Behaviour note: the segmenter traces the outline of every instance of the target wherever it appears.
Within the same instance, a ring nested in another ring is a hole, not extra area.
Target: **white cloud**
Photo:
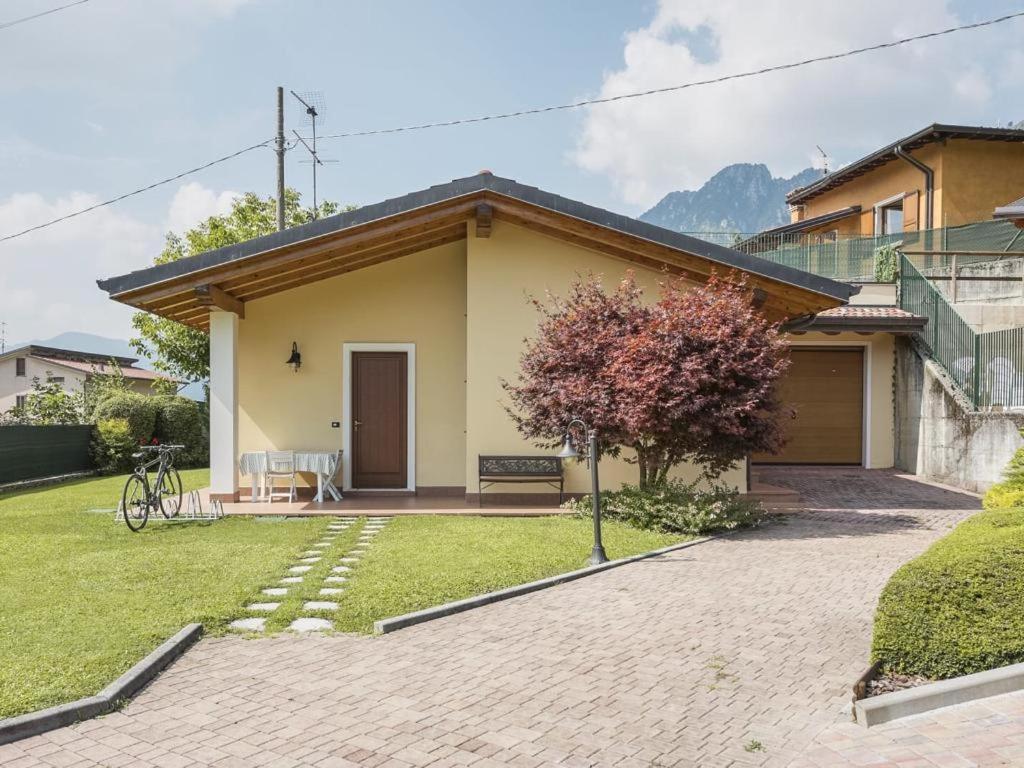
[[[189,182],[179,188],[172,199],[165,229],[180,234],[213,215],[223,215],[230,212],[233,201],[242,195],[232,191],[225,191],[218,193],[204,187],[199,182]]]
[[[724,165],[734,162],[765,162],[774,173],[788,175],[812,164],[819,143],[839,162],[848,162],[896,138],[933,122],[1003,123],[1008,86],[1018,99],[1024,89],[1019,77],[1007,86],[1001,73],[1012,62],[1019,26],[1014,24],[940,38],[842,60],[752,78],[589,108],[572,158],[581,168],[610,177],[626,203],[646,207],[670,190],[696,187]],[[601,97],[711,78],[835,52],[954,25],[958,21],[945,2],[910,0],[895,4],[882,0],[847,3],[795,4],[786,0],[764,0],[756,4],[737,0],[660,0],[655,18],[647,27],[626,34],[623,67],[604,76]]]
[[[64,331],[82,331],[118,338],[129,337],[131,309],[111,301],[96,285],[96,280],[147,267],[161,250],[167,225],[183,230],[212,214],[226,211],[235,192],[216,192],[193,182],[178,188],[165,215],[158,215],[159,223],[140,220],[113,205],[0,244],[0,320],[6,321],[8,338],[24,339],[49,337]],[[95,204],[100,198],[92,194],[77,192],[51,200],[37,193],[17,193],[0,200],[0,235],[9,234]]]

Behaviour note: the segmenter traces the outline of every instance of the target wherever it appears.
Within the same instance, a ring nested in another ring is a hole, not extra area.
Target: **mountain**
[[[58,348],[99,354],[138,359],[139,355],[134,351],[126,340],[105,337],[88,333],[70,331],[61,333],[48,339],[35,339],[30,342],[8,345],[9,350],[29,343]],[[149,368],[146,360],[140,360],[140,367]]]
[[[821,177],[821,172],[812,168],[808,168],[789,178],[774,178],[764,164],[741,163],[727,166],[710,178],[700,189],[671,192],[652,208],[640,216],[641,220],[676,231],[693,233],[712,232],[731,232],[754,233],[790,222],[786,201],[784,195],[798,187],[805,186]]]

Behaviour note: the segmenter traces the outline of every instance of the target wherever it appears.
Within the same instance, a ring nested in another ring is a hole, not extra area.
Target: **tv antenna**
[[[310,155],[310,160],[300,162],[312,164],[313,216],[315,220],[318,216],[317,183],[317,167],[329,163],[334,163],[338,161],[330,159],[325,160],[320,158],[317,151],[317,130],[318,122],[322,125],[324,121],[325,105],[322,92],[310,92],[299,94],[292,90],[291,93],[303,106],[307,117],[306,122],[311,128],[311,143],[306,141],[297,131],[293,130],[297,140],[303,145]]]
[[[822,168],[823,176],[827,176],[829,173],[829,157],[825,151],[819,145],[815,145],[822,157]]]

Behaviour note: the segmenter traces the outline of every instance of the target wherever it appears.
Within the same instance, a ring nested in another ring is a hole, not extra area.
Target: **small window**
[[[47,376],[47,382],[50,383],[64,384],[66,378],[62,376]]]
[[[885,206],[880,211],[880,219],[882,230],[880,234],[892,234],[902,232],[904,219],[903,205],[902,200],[897,203]]]
[[[24,409],[26,402],[26,395],[16,395],[16,407],[19,409]]]
[[[16,376],[21,377],[26,376],[26,359],[20,357],[16,359]]]

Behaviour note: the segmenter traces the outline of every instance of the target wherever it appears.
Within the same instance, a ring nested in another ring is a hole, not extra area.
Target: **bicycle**
[[[141,461],[127,480],[122,495],[122,507],[125,521],[130,531],[137,532],[146,525],[151,511],[159,510],[165,519],[170,519],[176,516],[181,509],[182,489],[180,477],[173,463],[173,455],[175,451],[183,449],[183,445],[158,445],[143,447],[141,451],[131,456],[142,460],[147,454],[158,453],[154,459]],[[150,470],[156,465],[156,476],[151,486],[149,477]]]

